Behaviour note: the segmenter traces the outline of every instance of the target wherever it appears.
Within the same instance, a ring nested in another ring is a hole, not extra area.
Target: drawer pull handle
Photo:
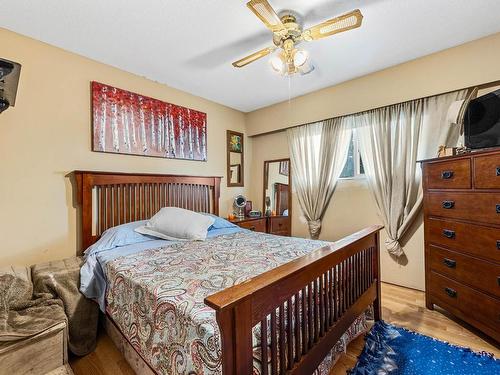
[[[497,166],[496,169],[496,176],[500,176],[500,167]]]
[[[443,171],[441,175],[442,179],[451,179],[453,177],[454,173],[453,171]]]
[[[445,258],[443,261],[443,262],[447,267],[452,268],[456,268],[456,261],[455,261],[451,259]]]
[[[449,296],[453,298],[456,298],[457,296],[457,291],[451,288],[447,287],[444,289],[445,291],[448,295]]]
[[[255,231],[256,227],[254,226],[247,228],[252,231]]]
[[[500,213],[500,204],[496,204],[496,213]]]
[[[500,287],[500,276],[497,277],[497,282]]]
[[[454,208],[455,202],[453,201],[443,201],[442,203],[442,207],[445,209],[450,209]],[[499,208],[500,210],[500,205],[497,205],[497,213]]]
[[[445,229],[444,231],[443,229],[443,235],[448,238],[451,239],[455,238],[455,231],[451,230],[449,230]]]
[[[497,249],[500,250],[500,240],[497,240],[496,243]]]

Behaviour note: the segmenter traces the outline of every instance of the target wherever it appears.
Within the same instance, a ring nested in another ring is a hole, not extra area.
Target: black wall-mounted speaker
[[[21,66],[19,63],[14,62],[4,59],[0,58],[0,113],[7,109],[9,107],[15,105],[17,91],[20,74]]]

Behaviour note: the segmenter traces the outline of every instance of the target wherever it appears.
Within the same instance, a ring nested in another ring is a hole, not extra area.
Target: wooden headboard
[[[199,212],[205,212],[219,215],[220,177],[188,176],[179,175],[143,174],[84,171],[73,171],[77,189],[77,202],[81,206],[82,244],[80,252],[97,241],[105,230],[114,226],[134,221],[148,219],[163,207],[170,206],[179,207]]]

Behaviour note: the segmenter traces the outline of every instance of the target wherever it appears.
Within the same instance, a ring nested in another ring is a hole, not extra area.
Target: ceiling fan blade
[[[276,32],[280,31],[285,29],[285,27],[276,13],[267,0],[250,0],[247,4],[247,6],[271,31]]]
[[[267,47],[250,55],[243,58],[237,61],[232,64],[234,67],[240,68],[245,66],[263,57],[268,55],[273,52],[276,48],[277,47]]]
[[[335,18],[329,20],[312,27],[308,29],[303,31],[302,35],[303,39],[307,41],[316,40],[349,30],[360,27],[362,22],[363,16],[358,8],[356,10]]]

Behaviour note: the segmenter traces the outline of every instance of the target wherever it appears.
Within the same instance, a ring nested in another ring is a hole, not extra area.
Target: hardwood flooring
[[[423,292],[382,283],[382,290],[383,320],[458,345],[469,347],[477,351],[484,351],[493,353],[496,357],[500,358],[500,346],[471,327],[453,317],[442,310],[429,311],[425,307]],[[105,333],[99,336],[96,351],[82,358],[70,358],[70,363],[75,375],[134,375],[133,371]],[[345,375],[347,370],[353,367],[364,345],[363,337],[359,337],[348,346],[347,353],[340,358],[330,375]]]

